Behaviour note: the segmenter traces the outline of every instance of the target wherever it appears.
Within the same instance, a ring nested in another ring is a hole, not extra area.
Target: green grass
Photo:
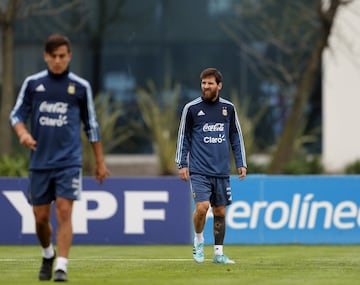
[[[338,284],[358,284],[360,279],[360,245],[346,246],[317,246],[295,245],[258,246],[226,245],[225,252],[228,256],[236,261],[236,265],[220,265],[211,263],[212,253],[212,246],[205,246],[206,261],[202,264],[197,264],[192,260],[191,245],[183,246],[166,246],[140,245],[138,246],[72,246],[68,275],[70,283],[91,285],[92,284],[172,284],[233,284],[307,284],[325,285]],[[0,284],[46,284],[50,282],[38,282],[37,275],[41,260],[39,246],[0,246]]]

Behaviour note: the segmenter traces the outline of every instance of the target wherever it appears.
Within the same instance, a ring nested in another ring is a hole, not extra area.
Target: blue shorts
[[[220,206],[227,205],[231,204],[232,200],[231,190],[230,185],[230,177],[223,178],[215,177],[210,177],[202,175],[197,174],[193,174],[190,178],[190,185],[193,196],[195,202],[199,202],[208,201],[210,202],[211,206]]]
[[[53,201],[58,197],[60,197],[72,200],[76,200],[80,199],[80,195],[82,190],[82,169],[79,167],[70,167],[66,168],[47,170],[34,170],[30,171],[29,178],[28,196],[28,200],[31,205],[44,205],[49,204]]]

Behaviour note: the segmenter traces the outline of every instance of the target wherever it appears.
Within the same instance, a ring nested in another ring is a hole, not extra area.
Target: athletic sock
[[[199,233],[195,233],[195,235],[194,242],[198,242],[199,243],[204,242],[204,239],[203,232]]]
[[[42,256],[47,259],[54,257],[55,252],[52,244],[50,242],[50,245],[48,247],[44,248],[42,248]]]
[[[68,259],[64,257],[58,257],[56,260],[55,272],[57,270],[61,270],[65,272],[67,272],[67,269]]]
[[[214,255],[223,255],[223,245],[214,245]]]

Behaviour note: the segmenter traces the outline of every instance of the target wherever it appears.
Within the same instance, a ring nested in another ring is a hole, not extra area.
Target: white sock
[[[214,245],[214,255],[223,255],[223,245]]]
[[[203,232],[199,233],[195,233],[194,243],[195,242],[199,242],[197,243],[204,242],[204,239]]]
[[[50,242],[50,245],[46,248],[42,248],[42,255],[43,257],[48,259],[53,257],[55,253],[54,249],[52,244]]]
[[[58,257],[56,260],[56,264],[55,271],[58,270],[64,270],[62,271],[67,272],[67,269],[68,259],[64,257]]]

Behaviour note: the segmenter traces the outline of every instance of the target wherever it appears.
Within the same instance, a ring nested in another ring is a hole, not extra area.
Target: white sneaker
[[[195,262],[199,263],[203,263],[204,261],[204,243],[202,242],[198,243],[195,243],[193,249],[193,257],[195,261]]]
[[[213,263],[224,264],[235,264],[235,261],[232,260],[227,257],[228,256],[222,255],[215,255],[213,259]]]

